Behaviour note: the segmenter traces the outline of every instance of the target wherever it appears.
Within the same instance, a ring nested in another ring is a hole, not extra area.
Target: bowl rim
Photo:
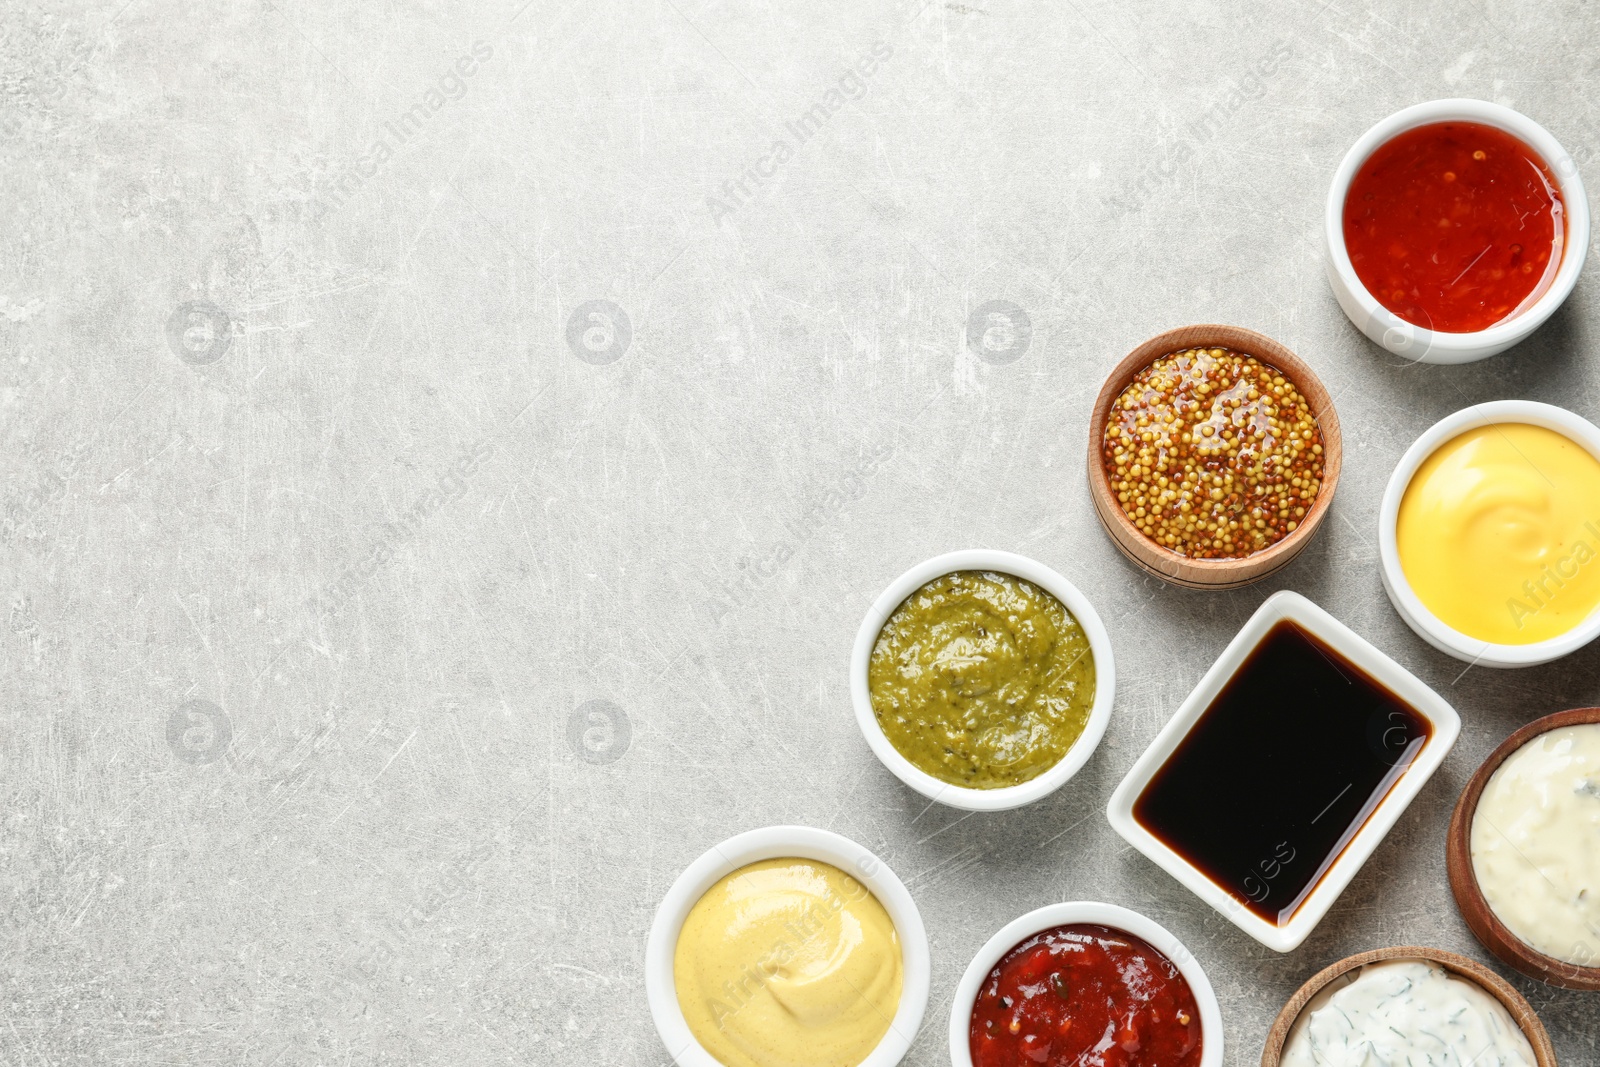
[[[1119,550],[1140,568],[1168,582],[1189,588],[1214,589],[1234,588],[1261,580],[1289,564],[1315,537],[1330,509],[1342,471],[1342,432],[1333,397],[1314,369],[1291,349],[1267,335],[1249,328],[1215,323],[1201,323],[1164,330],[1134,347],[1109,371],[1091,408],[1087,473],[1096,514]],[[1136,528],[1116,499],[1102,458],[1102,441],[1112,406],[1135,375],[1161,356],[1192,347],[1226,347],[1252,356],[1289,377],[1310,405],[1323,440],[1324,466],[1321,488],[1297,528],[1275,544],[1249,556],[1220,559],[1192,559],[1157,543]]]
[[[1466,431],[1492,425],[1525,424],[1547,428],[1568,437],[1600,462],[1600,428],[1568,409],[1535,401],[1511,399],[1474,404],[1444,417],[1419,436],[1401,457],[1389,479],[1380,505],[1378,534],[1381,576],[1391,603],[1411,628],[1434,648],[1471,664],[1499,668],[1518,668],[1546,663],[1572,653],[1600,636],[1600,605],[1582,622],[1558,636],[1525,645],[1502,644],[1473,638],[1446,624],[1427,608],[1412,588],[1400,564],[1397,541],[1398,512],[1405,493],[1420,466],[1440,448]]]
[[[1115,667],[1110,635],[1090,601],[1073,583],[1048,566],[1016,553],[987,549],[968,549],[945,553],[921,562],[902,573],[879,594],[864,616],[853,645],[850,666],[850,689],[857,725],[878,760],[903,783],[930,800],[968,811],[1006,811],[1041,799],[1064,785],[1088,762],[1101,741],[1108,725],[1115,695]],[[1030,581],[1056,597],[1071,612],[1087,636],[1096,671],[1096,693],[1084,731],[1056,764],[1026,783],[994,789],[980,789],[947,783],[913,765],[886,737],[873,710],[868,675],[871,653],[879,633],[892,612],[917,589],[938,577],[958,571],[995,571]]]
[[[1478,357],[1482,349],[1502,350],[1532,334],[1571,295],[1586,259],[1591,224],[1587,199],[1577,163],[1554,136],[1531,118],[1503,105],[1473,98],[1444,98],[1411,105],[1378,121],[1355,141],[1336,168],[1326,202],[1324,223],[1330,270],[1335,272],[1368,321],[1381,321],[1404,336],[1390,350],[1403,354],[1418,346],[1424,354],[1413,358],[1426,362],[1462,362]],[[1456,333],[1431,330],[1402,320],[1373,297],[1354,270],[1343,238],[1343,207],[1355,174],[1375,150],[1399,134],[1419,127],[1450,121],[1467,121],[1492,126],[1515,136],[1539,153],[1553,174],[1561,192],[1566,215],[1563,260],[1548,289],[1531,306],[1484,330]]]
[[[1408,945],[1377,949],[1351,955],[1320,970],[1300,986],[1279,1011],[1268,1033],[1262,1052],[1261,1067],[1279,1067],[1283,1049],[1292,1028],[1307,1004],[1330,983],[1355,969],[1372,963],[1411,959],[1434,963],[1460,977],[1473,981],[1504,1006],[1527,1038],[1535,1054],[1536,1067],[1557,1067],[1556,1054],[1541,1020],[1526,999],[1508,982],[1489,968],[1467,957],[1444,950],[1422,946]]]
[[[1480,887],[1471,858],[1470,833],[1483,792],[1495,772],[1513,754],[1534,739],[1554,729],[1573,725],[1600,724],[1600,707],[1578,707],[1546,715],[1515,730],[1489,754],[1467,782],[1453,810],[1446,838],[1447,871],[1454,899],[1465,922],[1482,945],[1505,964],[1534,979],[1565,988],[1594,991],[1600,989],[1600,966],[1583,966],[1558,959],[1532,947],[1505,924],[1489,904]]]
[[[650,1011],[660,1038],[678,1067],[725,1067],[693,1037],[678,1002],[674,978],[674,954],[681,927],[691,908],[719,879],[741,867],[761,860],[792,857],[818,860],[833,865],[866,886],[887,911],[896,928],[902,951],[902,990],[898,1009],[881,1041],[858,1067],[894,1067],[905,1056],[921,1025],[931,984],[931,962],[927,935],[918,908],[903,882],[873,852],[844,836],[823,829],[798,825],[775,825],[743,832],[712,846],[683,870],[668,890],[656,912],[646,943],[644,978]]]
[[[1106,808],[1107,819],[1119,835],[1247,934],[1274,951],[1286,953],[1297,948],[1316,927],[1443,762],[1460,734],[1460,716],[1444,698],[1375,646],[1303,595],[1284,589],[1270,596],[1248,619],[1115,788]],[[1284,925],[1272,924],[1251,912],[1235,894],[1226,891],[1136,820],[1132,811],[1137,799],[1229,681],[1272,628],[1283,620],[1294,622],[1340,653],[1428,720],[1433,733],[1409,768],[1404,771]]]
[[[1202,1052],[1199,1067],[1221,1067],[1225,1038],[1219,999],[1195,955],[1174,935],[1151,918],[1123,906],[1095,901],[1073,901],[1046,905],[1028,912],[1003,926],[984,943],[967,966],[953,993],[949,1027],[950,1056],[953,1067],[972,1067],[969,1031],[972,1011],[979,990],[985,978],[1005,953],[1032,935],[1058,926],[1082,923],[1097,924],[1120,930],[1140,939],[1171,960],[1188,983],[1199,1007],[1202,1030]]]

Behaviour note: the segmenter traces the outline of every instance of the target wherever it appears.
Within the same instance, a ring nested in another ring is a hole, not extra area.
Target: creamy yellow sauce
[[[901,951],[893,921],[873,894],[842,870],[820,861],[789,858],[756,862],[727,875],[701,897],[685,920],[675,948],[674,975],[678,1002],[694,1038],[726,1067],[856,1067],[880,1043],[898,1009],[903,979]]]
[[[1582,724],[1553,729],[1537,736],[1510,755],[1492,775],[1479,800],[1469,835],[1474,876],[1493,912],[1521,940],[1542,953],[1580,966],[1600,966],[1600,724]]]
[[[1402,498],[1397,521],[1398,556],[1407,580],[1422,603],[1443,622],[1469,637],[1498,644],[1530,644],[1561,635],[1583,622],[1600,602],[1600,463],[1583,447],[1555,430],[1508,422],[1469,431],[1443,444],[1419,467]]]

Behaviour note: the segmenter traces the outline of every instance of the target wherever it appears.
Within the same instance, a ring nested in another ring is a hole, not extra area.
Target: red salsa
[[[1407,322],[1435,331],[1457,333],[1483,330],[1526,308],[1548,288],[1560,265],[1565,238],[1565,214],[1557,183],[1544,159],[1518,138],[1494,127],[1468,122],[1443,122],[1405,131],[1379,147],[1360,167],[1347,194],[1342,215],[1346,249],[1359,280],[1379,303]]]
[[[1078,924],[1057,927],[1029,937],[1004,955],[980,987],[971,1019],[970,1050],[974,1067],[1198,1067],[1203,1047],[1199,1011],[1187,981],[1168,958],[1135,936],[1100,925]]]

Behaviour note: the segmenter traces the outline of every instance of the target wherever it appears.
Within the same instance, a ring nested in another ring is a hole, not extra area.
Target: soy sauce
[[[1286,620],[1275,625],[1204,712],[1135,801],[1136,820],[1255,915],[1279,926],[1288,920],[1427,743],[1432,728],[1420,713],[1319,639]]]

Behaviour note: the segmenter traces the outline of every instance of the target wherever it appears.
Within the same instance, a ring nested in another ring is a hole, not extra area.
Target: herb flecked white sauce
[[[1285,1044],[1281,1067],[1519,1067],[1534,1067],[1536,1060],[1531,1046],[1503,1005],[1472,981],[1456,977],[1434,965],[1419,960],[1392,960],[1364,966],[1348,984],[1333,983],[1310,1001],[1302,1011]]]

